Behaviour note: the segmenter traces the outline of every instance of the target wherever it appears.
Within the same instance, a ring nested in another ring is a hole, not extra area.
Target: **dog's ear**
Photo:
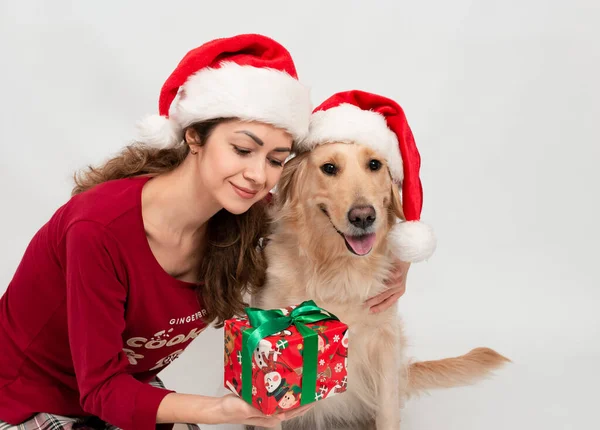
[[[277,186],[277,191],[275,194],[275,205],[279,210],[286,204],[294,204],[299,197],[300,191],[300,187],[304,180],[309,153],[305,152],[294,157],[285,164],[283,171]]]
[[[392,182],[391,187],[390,212],[398,218],[405,220],[405,216],[403,210],[401,202],[399,188],[401,185],[395,184],[397,183]]]

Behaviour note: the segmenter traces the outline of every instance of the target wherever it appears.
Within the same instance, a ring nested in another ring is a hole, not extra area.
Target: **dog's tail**
[[[412,363],[409,367],[408,372],[408,389],[409,393],[415,394],[421,391],[438,388],[447,388],[468,385],[470,385],[490,375],[492,371],[511,361],[507,358],[503,356],[490,348],[475,348],[466,354],[461,356],[432,361],[425,361]]]

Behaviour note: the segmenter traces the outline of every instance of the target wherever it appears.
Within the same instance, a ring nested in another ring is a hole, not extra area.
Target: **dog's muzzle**
[[[319,209],[326,215],[335,231],[342,237],[348,250],[353,254],[359,256],[364,256],[369,254],[375,242],[376,237],[375,233],[367,232],[376,220],[376,214],[375,209],[371,206],[361,206],[353,208],[349,211],[347,216],[350,223],[358,230],[363,230],[363,232],[355,235],[345,234],[340,231],[335,225],[331,219],[327,210],[324,205],[319,205]]]

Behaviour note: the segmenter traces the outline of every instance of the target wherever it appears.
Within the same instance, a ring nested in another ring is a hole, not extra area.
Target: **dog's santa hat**
[[[188,52],[165,82],[160,93],[158,115],[148,116],[138,123],[138,141],[159,148],[171,147],[183,141],[183,129],[194,123],[215,118],[237,118],[243,120],[263,122],[285,130],[296,140],[302,139],[307,133],[312,106],[308,89],[299,82],[295,66],[290,54],[281,44],[267,37],[256,34],[243,34],[232,37],[213,40]]]
[[[432,229],[420,221],[423,197],[421,180],[419,176],[420,164],[420,156],[411,131],[402,108],[394,101],[383,96],[355,90],[335,94],[318,106],[312,114],[308,136],[296,146],[299,152],[308,151],[320,144],[335,142],[343,142],[360,144],[370,147],[385,157],[394,183],[401,184],[402,205],[406,220],[398,223],[392,228],[391,237],[393,251],[402,261],[415,262],[427,259],[435,252],[436,240]]]

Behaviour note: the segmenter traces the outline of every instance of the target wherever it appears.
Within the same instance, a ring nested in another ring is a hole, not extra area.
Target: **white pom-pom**
[[[182,140],[182,130],[176,122],[166,117],[158,115],[152,115],[143,119],[137,123],[138,134],[137,139],[138,141],[157,148],[165,148],[174,146]]]
[[[425,224],[418,221],[406,221],[397,224],[393,227],[389,235],[390,246],[392,251],[401,261],[410,262],[419,262],[428,259],[435,251],[437,242],[432,228]]]

